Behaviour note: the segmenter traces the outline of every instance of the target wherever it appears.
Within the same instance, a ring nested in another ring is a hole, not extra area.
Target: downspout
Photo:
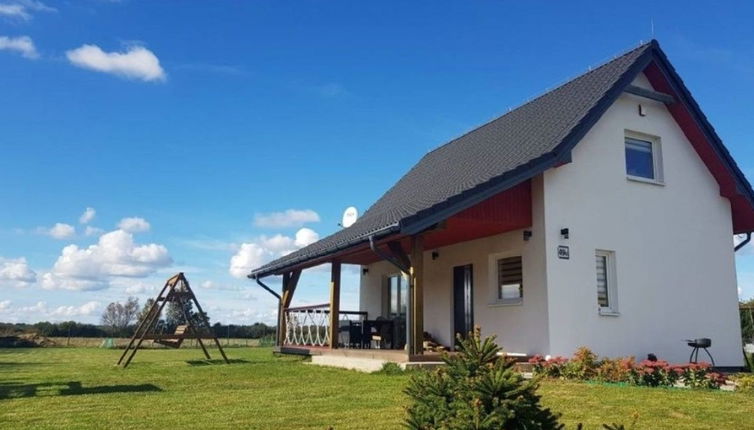
[[[751,241],[752,233],[750,232],[748,233],[746,233],[746,238],[741,242],[737,245],[735,246],[734,251],[735,252],[739,251],[739,250],[745,246]]]
[[[254,279],[259,286],[260,286],[278,299],[278,317],[276,326],[276,344],[280,338],[281,324],[281,317],[280,313],[282,312],[282,297],[278,294],[268,286],[261,281],[256,275],[249,275],[249,278]]]
[[[376,255],[392,264],[402,272],[410,275],[411,267],[404,267],[400,262],[389,255],[379,250],[374,241],[374,235],[369,235],[369,244],[371,249]],[[409,355],[413,353],[411,345],[413,345],[413,341],[412,337],[413,331],[413,323],[411,315],[411,306],[406,306],[406,338],[409,351]],[[413,282],[409,276],[409,287],[408,296],[411,300],[413,296]]]
[[[378,249],[374,241],[374,236],[370,234],[369,239],[369,243],[371,250],[381,258],[389,262],[400,270],[400,271],[408,274],[410,270],[410,267],[404,267],[399,261],[395,259],[391,256]]]

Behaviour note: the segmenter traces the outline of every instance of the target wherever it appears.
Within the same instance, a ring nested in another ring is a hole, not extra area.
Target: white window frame
[[[660,137],[656,136],[629,130],[625,130],[623,142],[624,168],[626,172],[627,179],[631,181],[647,183],[657,185],[665,185],[662,152],[662,145]],[[649,142],[650,142],[652,146],[653,174],[654,178],[652,179],[628,174],[627,160],[625,158],[625,153],[626,139],[628,138]]]
[[[595,262],[597,257],[605,257],[606,261],[606,274],[607,288],[608,306],[604,307],[598,304],[598,310],[600,315],[607,316],[619,316],[618,299],[618,294],[617,277],[615,252],[613,251],[599,249],[595,251]],[[596,287],[596,266],[594,267],[595,279],[595,293],[597,292]]]
[[[523,290],[526,286],[525,273],[525,262],[522,253],[507,253],[490,254],[488,260],[488,268],[490,292],[490,299],[488,306],[494,307],[497,306],[519,306],[523,304]],[[521,257],[522,275],[522,292],[521,297],[510,299],[501,299],[498,293],[499,289],[498,282],[498,262],[499,260],[513,257]]]

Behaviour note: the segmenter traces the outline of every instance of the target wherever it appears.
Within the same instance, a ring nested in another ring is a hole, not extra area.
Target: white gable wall
[[[579,346],[587,345],[600,355],[615,356],[633,355],[642,360],[649,352],[674,362],[687,361],[690,349],[682,339],[693,337],[711,337],[713,344],[711,350],[718,365],[737,366],[742,364],[730,205],[728,200],[720,196],[718,185],[665,107],[660,103],[624,93],[573,150],[572,162],[544,173],[544,207],[546,230],[546,263],[548,291],[550,354],[569,355]],[[626,179],[624,137],[626,129],[660,137],[665,186],[631,181]],[[597,249],[615,251],[616,261],[619,316],[603,316],[598,313],[596,285],[595,253]],[[557,245],[570,246],[570,260],[558,259]],[[564,241],[560,236],[560,228],[570,228],[570,238]],[[649,87],[643,74],[634,84]],[[638,103],[645,107],[647,116],[638,116]]]

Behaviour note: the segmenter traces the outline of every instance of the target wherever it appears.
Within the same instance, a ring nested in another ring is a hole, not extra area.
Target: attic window
[[[662,183],[662,173],[660,143],[659,138],[642,135],[631,134],[627,133],[625,137],[625,149],[626,171],[628,178],[631,179],[656,183]]]

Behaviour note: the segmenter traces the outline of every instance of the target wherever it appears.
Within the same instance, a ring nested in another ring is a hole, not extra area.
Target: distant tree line
[[[740,312],[741,332],[744,343],[754,343],[754,298],[744,301],[740,301]]]
[[[54,323],[50,322],[39,322],[34,324],[20,323],[0,323],[0,335],[14,335],[26,333],[35,333],[42,336],[51,337],[128,337],[132,336],[138,325],[147,316],[155,300],[149,299],[140,310],[138,299],[130,296],[124,303],[114,302],[107,306],[101,317],[99,325],[82,323],[71,321]],[[191,302],[186,302],[182,310],[180,304],[173,302],[169,302],[163,311],[161,317],[158,321],[155,328],[158,332],[170,333],[174,331],[178,325],[186,324],[186,316],[192,319],[192,324],[198,326],[202,316],[193,309]],[[251,325],[227,325],[216,323],[210,326],[217,337],[224,337],[258,339],[273,335],[277,327],[258,322]]]

